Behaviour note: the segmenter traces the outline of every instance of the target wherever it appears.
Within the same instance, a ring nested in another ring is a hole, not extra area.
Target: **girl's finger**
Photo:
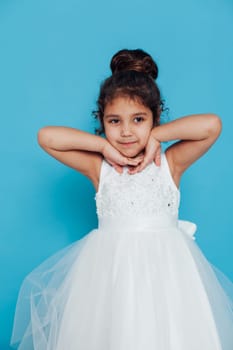
[[[113,166],[116,171],[121,174],[123,171],[123,167],[119,165],[115,164]]]
[[[134,167],[130,167],[128,170],[128,173],[132,175],[133,174],[137,173],[140,165]]]
[[[143,170],[145,168],[146,168],[147,165],[151,163],[151,160],[147,158],[144,158],[143,162],[140,164],[137,170],[137,172],[139,172]]]
[[[129,158],[125,158],[124,163],[124,165],[130,165],[135,166],[137,165],[142,161],[143,157],[139,157],[141,158],[134,158],[136,159]]]
[[[159,153],[156,154],[155,160],[155,164],[158,166],[162,165],[161,164],[161,154],[159,150]]]

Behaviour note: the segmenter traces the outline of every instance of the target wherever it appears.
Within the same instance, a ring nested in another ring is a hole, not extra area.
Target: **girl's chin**
[[[126,152],[120,152],[125,156],[131,158],[136,158],[138,156],[143,154],[143,151],[135,152],[129,150]]]

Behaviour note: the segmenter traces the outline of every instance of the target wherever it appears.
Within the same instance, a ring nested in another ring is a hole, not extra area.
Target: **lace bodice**
[[[129,216],[143,217],[154,216],[159,216],[163,214],[177,218],[180,201],[180,192],[176,186],[172,178],[166,156],[163,151],[161,154],[161,164],[158,168],[154,162],[148,165],[142,172],[131,175],[127,173],[127,167],[124,167],[123,173],[119,174],[113,167],[103,160],[101,168],[99,187],[95,197],[96,201],[97,213],[99,220],[108,217],[115,218]]]

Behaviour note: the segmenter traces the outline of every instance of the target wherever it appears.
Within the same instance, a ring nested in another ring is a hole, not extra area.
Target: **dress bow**
[[[195,223],[188,221],[182,220],[178,220],[178,228],[188,235],[188,236],[194,240],[197,238],[194,235],[197,229],[197,225]]]

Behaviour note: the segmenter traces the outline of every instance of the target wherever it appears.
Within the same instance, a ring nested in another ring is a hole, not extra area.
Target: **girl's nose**
[[[128,136],[132,135],[132,132],[129,126],[130,125],[123,125],[121,129],[121,136]]]

